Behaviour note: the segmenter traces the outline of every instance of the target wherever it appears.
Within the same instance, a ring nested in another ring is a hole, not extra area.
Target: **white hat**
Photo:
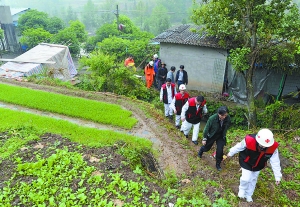
[[[256,138],[256,140],[258,143],[264,147],[269,147],[273,145],[274,144],[274,140],[273,133],[268,129],[262,129],[257,133]]]
[[[182,83],[179,87],[179,90],[186,90],[186,86],[183,84]]]
[[[158,58],[158,55],[156,54],[153,55],[154,58]]]
[[[151,66],[153,66],[153,61],[150,61],[149,64]]]

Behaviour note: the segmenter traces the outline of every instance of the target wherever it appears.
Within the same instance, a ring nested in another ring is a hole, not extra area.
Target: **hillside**
[[[9,84],[76,97],[117,104],[123,108],[132,112],[132,116],[139,121],[131,130],[107,125],[98,125],[90,121],[56,114],[18,106],[4,104],[6,108],[17,109],[14,113],[2,112],[2,114],[12,114],[19,113],[20,118],[24,110],[38,116],[58,117],[62,119],[66,119],[70,122],[91,128],[104,128],[120,133],[137,136],[151,141],[154,149],[153,154],[156,160],[152,159],[152,153],[140,153],[144,169],[136,166],[133,170],[128,158],[120,153],[126,146],[126,142],[117,142],[111,146],[99,147],[86,146],[65,138],[69,136],[45,132],[40,134],[27,122],[24,127],[17,125],[12,129],[7,129],[1,133],[0,169],[1,168],[0,190],[5,193],[0,197],[0,201],[9,203],[13,206],[25,202],[23,197],[9,201],[2,200],[9,190],[5,185],[10,182],[11,188],[18,183],[23,183],[18,191],[21,195],[33,186],[38,186],[27,199],[39,195],[40,200],[30,203],[24,206],[35,206],[44,199],[44,203],[55,206],[60,198],[64,201],[62,189],[58,188],[47,198],[46,194],[40,194],[42,186],[53,186],[63,184],[71,187],[66,189],[65,196],[74,197],[73,205],[88,206],[88,202],[96,202],[100,206],[139,206],[134,203],[145,204],[140,206],[167,206],[175,202],[177,206],[245,206],[296,206],[299,199],[299,173],[293,173],[299,171],[299,145],[300,139],[289,140],[285,143],[280,140],[281,164],[284,171],[284,178],[281,185],[277,188],[270,168],[265,169],[260,175],[257,187],[253,197],[255,202],[250,204],[236,198],[240,174],[237,156],[230,160],[225,160],[222,164],[222,171],[218,172],[215,168],[215,162],[211,155],[212,151],[204,154],[201,160],[196,156],[199,146],[195,146],[178,131],[164,118],[162,113],[147,103],[108,93],[97,93],[38,85],[1,79],[1,83]],[[24,140],[31,137],[25,145],[20,145],[16,153],[8,157],[4,156],[7,151],[2,147],[9,147],[8,140],[17,139]],[[245,132],[231,130],[228,136],[230,140],[225,151],[235,143],[241,140]],[[56,174],[59,180],[49,183],[44,181],[50,178],[46,171]],[[60,170],[53,172],[44,163],[52,163],[51,166],[62,166]],[[71,175],[62,168],[66,168],[78,174]],[[70,206],[72,202],[68,198],[65,203],[68,201]],[[59,165],[54,160],[59,160]],[[76,169],[76,163],[80,163]],[[99,199],[97,195],[103,195]]]

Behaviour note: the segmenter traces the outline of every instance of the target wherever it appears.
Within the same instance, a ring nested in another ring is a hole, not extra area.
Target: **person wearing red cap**
[[[240,179],[240,183],[239,188],[238,197],[242,199],[246,199],[247,202],[253,202],[252,197],[254,191],[256,186],[257,181],[260,171],[267,166],[267,162],[269,159],[274,175],[277,186],[280,182],[282,177],[281,170],[278,148],[279,144],[275,142],[273,134],[269,129],[262,129],[256,134],[248,134],[241,142],[237,144],[229,150],[227,157],[230,158],[235,154],[239,152],[239,163],[242,169],[242,175]]]

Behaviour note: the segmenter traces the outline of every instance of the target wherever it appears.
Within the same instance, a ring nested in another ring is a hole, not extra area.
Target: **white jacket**
[[[280,162],[278,149],[276,149],[270,159],[270,162],[274,175],[276,181],[280,181],[282,177]],[[231,157],[237,153],[242,151],[246,149],[246,143],[244,138],[240,143],[237,144],[229,150],[228,157]]]

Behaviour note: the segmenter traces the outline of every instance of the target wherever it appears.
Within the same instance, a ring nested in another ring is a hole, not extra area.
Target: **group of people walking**
[[[225,105],[218,108],[217,112],[209,117],[203,131],[202,145],[198,152],[198,157],[202,158],[203,154],[211,149],[216,142],[216,168],[219,172],[221,169],[221,164],[224,158],[230,158],[239,152],[239,163],[242,169],[242,176],[241,174],[238,196],[239,198],[244,199],[248,202],[253,202],[252,197],[256,184],[259,173],[267,164],[268,160],[270,160],[277,186],[279,184],[282,176],[281,171],[278,149],[278,143],[275,142],[273,133],[268,129],[262,129],[256,134],[252,134],[246,135],[244,139],[229,150],[227,156],[224,155],[224,147],[227,141],[226,134],[231,122],[228,109]],[[166,83],[162,84],[160,92],[160,101],[164,103],[164,115],[171,120],[173,120],[173,114],[175,114],[175,125],[184,135],[187,139],[192,126],[193,127],[192,140],[193,144],[198,145],[198,138],[201,120],[203,115],[208,113],[205,98],[201,95],[194,97],[190,97],[189,93],[186,90],[186,84],[182,84],[178,80],[173,83],[171,79],[167,77]],[[175,82],[178,86],[178,81],[180,84],[178,88],[179,92],[177,92]]]
[[[171,83],[175,84],[176,83],[178,87],[182,84],[188,85],[188,75],[186,71],[184,69],[184,65],[179,66],[180,70],[177,71],[175,76],[174,78],[174,73],[177,67],[173,66],[172,66],[169,71],[166,67],[167,65],[159,59],[157,54],[153,54],[153,60],[152,60],[145,66],[144,73],[145,74],[146,84],[147,88],[149,88],[153,85],[156,89],[160,90],[162,85],[165,83],[167,79],[171,79]]]
[[[274,174],[276,186],[280,183],[282,176],[278,148],[279,144],[274,140],[274,136],[271,130],[267,129],[260,129],[257,134],[247,134],[244,139],[229,149],[226,157],[224,154],[224,147],[227,141],[226,134],[231,122],[228,109],[225,105],[218,108],[217,112],[209,117],[203,131],[202,145],[198,152],[198,157],[202,158],[204,153],[209,151],[216,142],[216,169],[220,172],[222,160],[230,158],[239,152],[239,163],[242,169],[242,173],[239,186],[238,197],[244,199],[248,202],[253,202],[252,198],[260,171],[267,166],[269,160]],[[145,68],[145,74],[147,86],[149,89],[153,83],[155,87],[160,90],[160,101],[164,103],[164,116],[172,121],[175,113],[175,127],[181,131],[187,139],[193,126],[192,141],[193,144],[198,145],[198,139],[201,119],[203,115],[208,113],[205,98],[201,95],[194,97],[190,97],[189,93],[185,90],[188,83],[188,74],[184,69],[184,65],[180,65],[180,69],[174,78],[175,66],[172,66],[168,72],[165,63],[161,62],[156,53]]]
[[[240,181],[238,196],[239,198],[244,199],[248,202],[253,202],[252,197],[260,171],[267,166],[268,159],[270,160],[276,183],[278,186],[282,177],[278,149],[278,143],[275,142],[273,133],[268,129],[262,129],[256,134],[252,134],[246,135],[244,139],[229,150],[227,156],[225,156],[223,151],[227,141],[226,135],[230,124],[230,118],[228,109],[225,105],[218,108],[217,113],[216,113],[209,117],[203,132],[202,145],[198,152],[198,157],[202,158],[203,154],[211,149],[215,142],[216,144],[216,167],[219,172],[221,169],[221,163],[224,158],[230,158],[239,152],[239,163],[242,169],[242,174]],[[165,116],[172,117],[173,111],[176,115],[175,122],[175,126],[183,132],[187,139],[192,126],[193,128],[192,142],[196,145],[198,145],[198,136],[202,115],[207,113],[206,101],[202,95],[190,98],[183,83],[179,87],[179,92],[175,93],[176,89],[169,79],[167,83],[163,85],[161,91],[162,97],[169,97],[167,87],[171,88],[173,98],[170,105],[165,104]],[[180,118],[182,122],[182,124],[180,128]],[[170,108],[173,110],[166,110],[166,108]]]

